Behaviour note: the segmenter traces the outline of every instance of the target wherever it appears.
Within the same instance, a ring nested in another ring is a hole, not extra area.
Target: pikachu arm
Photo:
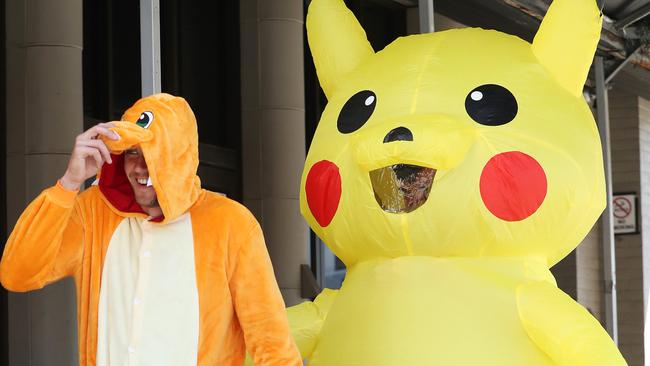
[[[520,319],[528,335],[537,346],[542,350],[559,366],[622,366],[627,364],[609,336],[599,323],[588,311],[551,283],[545,282],[535,282],[521,285],[517,288],[517,303]]]
[[[286,309],[288,320],[292,335],[299,349],[302,359],[308,358],[312,353],[316,344],[322,325],[338,293],[338,290],[324,289],[316,298],[313,302],[309,301],[290,307]],[[254,364],[247,353],[245,365],[251,366]]]
[[[7,241],[0,265],[0,281],[4,287],[11,291],[22,292],[42,288],[47,284],[73,274],[81,260],[83,230],[77,208],[75,206],[77,191],[66,190],[58,182],[56,186],[46,189],[35,199],[29,205],[21,215]]]
[[[295,306],[287,308],[287,314],[292,334],[303,358],[308,358],[312,353],[316,344],[320,331],[330,309],[332,304],[336,298],[339,290],[324,289],[316,298],[313,302],[307,301]]]

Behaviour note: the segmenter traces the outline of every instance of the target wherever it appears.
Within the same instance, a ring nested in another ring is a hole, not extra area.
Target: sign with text
[[[638,233],[637,226],[636,203],[636,194],[613,194],[612,208],[614,224],[614,234],[631,234]]]

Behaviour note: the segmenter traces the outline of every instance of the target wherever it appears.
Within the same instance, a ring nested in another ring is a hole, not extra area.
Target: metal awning
[[[608,76],[623,69],[622,65],[636,65],[650,72],[650,48],[642,44],[650,41],[650,0],[604,0],[604,6],[603,12],[605,17],[601,39],[598,49],[598,55],[603,57],[605,73]],[[496,29],[532,41],[542,19],[552,0],[435,0],[435,11],[469,26]],[[383,0],[410,7],[419,5],[417,0]],[[593,75],[587,85],[595,86]]]

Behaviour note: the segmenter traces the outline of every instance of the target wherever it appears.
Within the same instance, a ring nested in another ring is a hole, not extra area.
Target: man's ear
[[[556,80],[574,95],[578,96],[582,94],[582,90],[599,40],[602,24],[602,18],[596,0],[554,0],[545,16],[532,44],[532,50],[540,62],[555,76]]]
[[[308,10],[306,22],[308,40],[320,83],[327,97],[331,96],[340,80],[348,73],[354,69],[374,52],[367,39],[365,32],[352,13],[345,5],[343,0],[312,0]]]

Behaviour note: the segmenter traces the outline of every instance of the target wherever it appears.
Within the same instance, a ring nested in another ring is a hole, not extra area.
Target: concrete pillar
[[[290,305],[300,302],[300,264],[309,264],[309,229],[299,211],[300,180],[306,153],[305,145],[304,59],[303,42],[304,20],[302,0],[269,1],[265,0],[240,0],[242,124],[243,202],[256,216],[262,225],[278,282],[286,303]]]
[[[82,131],[83,123],[82,84],[82,0],[6,0],[7,67],[6,74],[7,138],[7,192],[8,230],[12,228],[23,209],[43,189],[54,184],[64,172],[75,136]],[[78,364],[74,282],[66,280],[41,290],[26,294],[9,294],[9,365],[43,365],[66,366]]]

